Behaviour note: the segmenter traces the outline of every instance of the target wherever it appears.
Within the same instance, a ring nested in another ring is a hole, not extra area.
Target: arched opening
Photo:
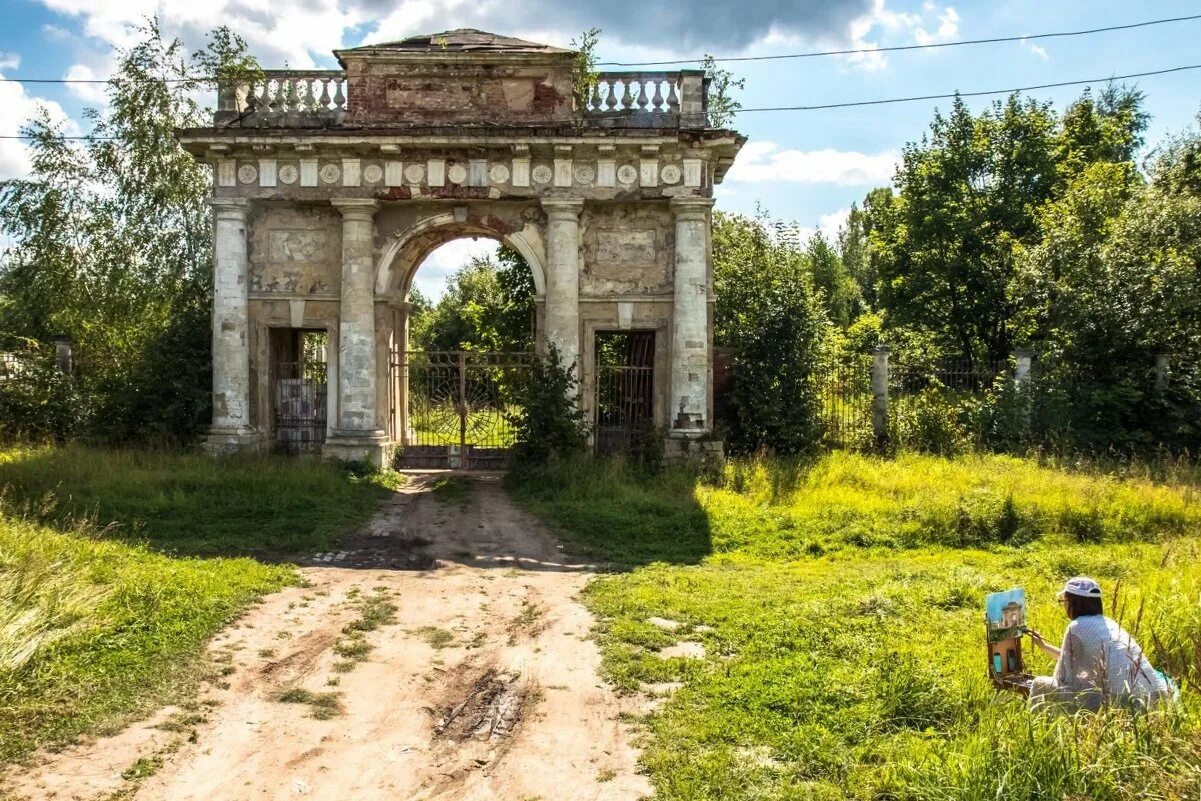
[[[504,466],[514,439],[514,392],[523,371],[528,370],[538,337],[543,284],[540,243],[518,234],[507,235],[459,220],[425,220],[397,236],[381,264],[377,279],[377,299],[386,299],[394,319],[388,351],[389,377],[388,385],[389,433],[398,447],[401,466],[427,468],[487,468]],[[417,277],[422,270],[436,269],[445,275],[439,292]],[[455,245],[466,241],[478,243],[465,250]],[[448,252],[458,256],[459,264],[444,258]]]

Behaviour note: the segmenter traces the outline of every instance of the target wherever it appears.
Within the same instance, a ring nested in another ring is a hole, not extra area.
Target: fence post
[[[1154,387],[1156,395],[1160,395],[1168,389],[1170,382],[1170,355],[1166,353],[1160,353],[1155,355],[1155,372]]]
[[[1015,371],[1014,378],[1016,387],[1019,392],[1024,392],[1027,388],[1030,377],[1032,361],[1032,350],[1029,348],[1018,348],[1015,352]]]
[[[70,375],[73,370],[73,344],[71,340],[68,336],[63,335],[54,337],[55,352],[56,358],[56,366],[59,372],[65,375]]]
[[[873,432],[878,443],[886,443],[888,435],[888,400],[889,348],[881,343],[873,352],[873,362],[871,383],[873,400]]]

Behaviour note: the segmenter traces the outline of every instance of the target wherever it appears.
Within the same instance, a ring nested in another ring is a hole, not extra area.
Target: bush
[[[578,382],[575,377],[575,365],[564,366],[555,345],[549,343],[547,355],[535,357],[530,369],[510,387],[511,403],[506,417],[514,427],[515,443],[513,449],[514,466],[519,469],[545,465],[553,458],[567,458],[585,451],[589,430],[582,411],[576,402]]]
[[[72,377],[59,371],[53,361],[52,354],[39,354],[20,364],[20,369],[6,376],[0,375],[0,440],[63,441],[74,435],[80,426],[83,416],[83,402]]]

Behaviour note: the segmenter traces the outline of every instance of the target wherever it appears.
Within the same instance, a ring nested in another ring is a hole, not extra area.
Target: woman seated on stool
[[[1098,583],[1089,577],[1076,577],[1068,580],[1059,595],[1070,622],[1061,648],[1046,643],[1038,632],[1029,629],[1033,642],[1057,660],[1054,675],[1034,677],[1030,692],[1030,703],[1033,708],[1056,702],[1071,710],[1080,709],[1095,711],[1107,703],[1146,709],[1166,699],[1173,699],[1177,692],[1170,679],[1153,669],[1135,639],[1115,621],[1103,615],[1102,591]]]

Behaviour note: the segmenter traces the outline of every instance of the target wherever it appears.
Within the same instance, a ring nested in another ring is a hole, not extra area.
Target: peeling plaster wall
[[[669,295],[673,292],[672,268],[674,248],[674,226],[672,212],[666,203],[648,202],[586,206],[581,218],[583,230],[582,241],[581,296],[597,297]]]
[[[280,296],[307,298],[338,298],[340,294],[342,220],[337,211],[326,204],[272,204],[254,204],[250,214],[248,238],[249,290],[251,297]]]

